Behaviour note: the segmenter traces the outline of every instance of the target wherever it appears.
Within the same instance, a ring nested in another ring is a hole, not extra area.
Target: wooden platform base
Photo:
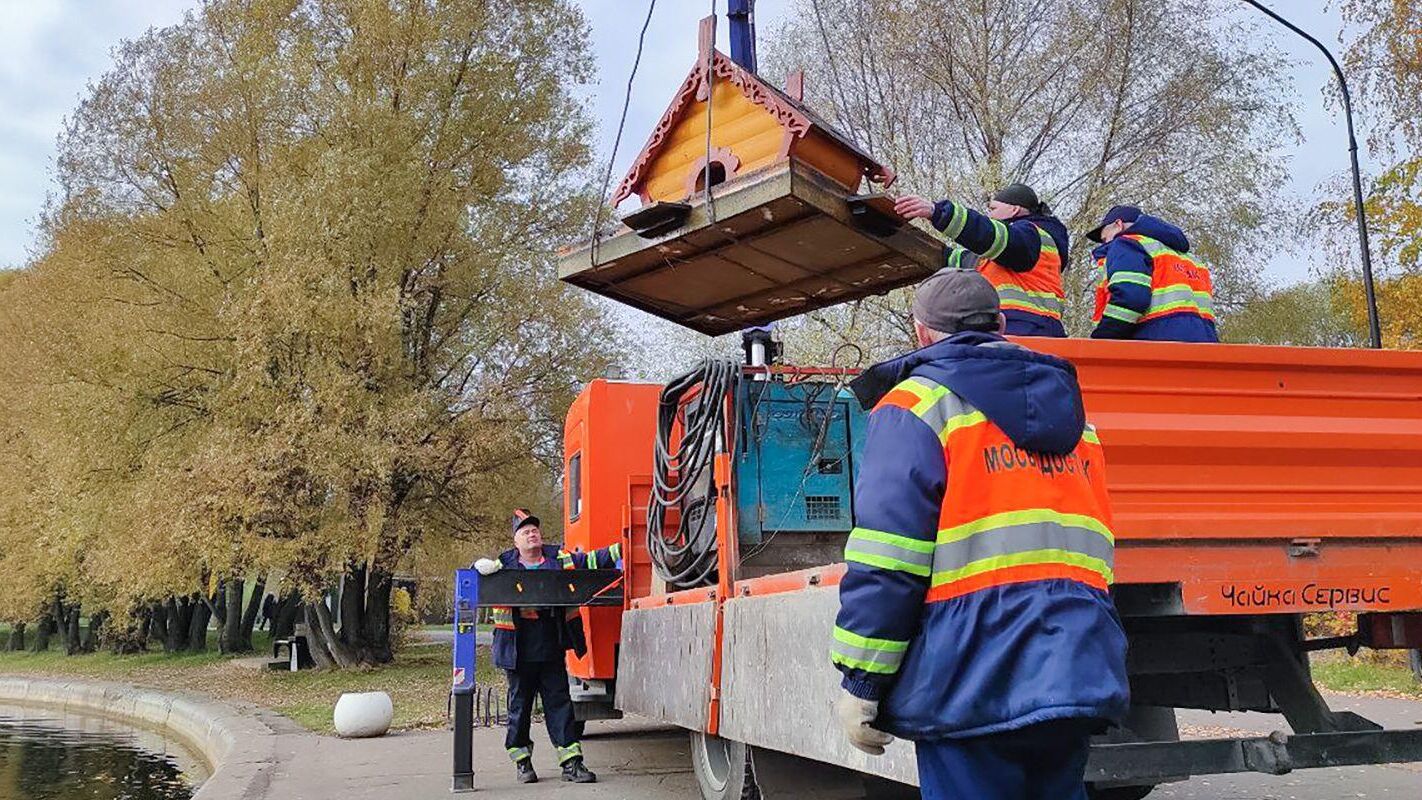
[[[704,198],[694,202],[681,225],[650,240],[629,229],[612,234],[592,246],[564,255],[558,270],[562,280],[709,335],[719,335],[915,284],[943,265],[943,243],[930,233],[892,217],[892,207],[868,198],[852,198],[814,170],[792,159],[777,167],[715,186],[710,203]]]

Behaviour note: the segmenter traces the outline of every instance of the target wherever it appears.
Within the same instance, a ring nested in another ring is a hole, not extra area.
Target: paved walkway
[[[411,732],[370,740],[349,741],[311,735],[273,713],[263,719],[278,735],[278,765],[271,773],[264,798],[288,800],[420,800],[449,797],[452,737],[448,731]],[[687,737],[683,731],[628,718],[622,721],[589,723],[584,744],[589,766],[600,774],[598,785],[570,786],[560,781],[554,755],[542,730],[535,731],[535,765],[543,779],[538,785],[518,785],[503,750],[502,729],[478,729],[475,736],[476,786],[479,794],[515,798],[585,798],[589,800],[697,800],[699,796],[690,770]],[[1340,798],[1394,798],[1412,800],[1422,797],[1422,764],[1304,771],[1287,776],[1240,775],[1199,778],[1160,788],[1150,798],[1162,800],[1336,800]],[[1266,733],[1281,726],[1282,718],[1270,715],[1185,712],[1180,721],[1197,735],[1224,735],[1240,731]],[[1329,696],[1332,707],[1357,711],[1390,727],[1422,726],[1422,703],[1398,700]]]
[[[452,644],[454,635],[452,630],[421,628],[414,632],[415,638],[424,643],[445,644]],[[476,632],[476,643],[482,645],[492,645],[493,637],[492,630],[481,630]]]
[[[451,797],[452,735],[446,731],[407,732],[369,740],[345,740],[311,735],[278,718],[268,722],[278,733],[277,762],[261,800],[421,800]],[[500,797],[538,798],[573,797],[589,800],[645,800],[699,797],[691,773],[685,732],[630,720],[590,723],[583,742],[589,766],[600,775],[598,785],[570,786],[561,781],[553,749],[541,731],[535,734],[535,766],[543,780],[537,785],[519,785],[504,750],[501,729],[478,729],[475,738],[476,794]]]

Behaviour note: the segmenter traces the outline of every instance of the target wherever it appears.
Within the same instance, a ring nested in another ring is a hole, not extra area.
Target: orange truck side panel
[[[630,583],[625,593],[631,597],[636,575],[645,584],[649,571],[645,543],[637,536],[632,543],[624,540],[624,524],[629,514],[638,515],[645,525],[645,497],[650,481],[646,476],[652,464],[657,402],[661,386],[620,382],[599,379],[590,383],[572,404],[565,423],[564,546],[568,550],[579,549],[585,552],[623,542],[624,561]],[[621,608],[583,608],[584,624],[588,639],[588,652],[582,659],[569,654],[569,672],[578,678],[606,680],[616,676],[616,648],[621,634]],[[629,482],[636,483],[633,476],[642,476],[641,509],[629,509]],[[574,480],[572,462],[579,458],[580,480]],[[581,499],[570,496],[575,483],[581,487]]]
[[[1105,450],[1116,528],[1121,539],[1176,543],[1195,540],[1400,539],[1422,540],[1422,352],[1073,340],[1023,339],[1022,344],[1065,357],[1077,365],[1089,419],[1098,427]]]
[[[1069,340],[1023,339],[1022,344],[1068,358],[1077,366],[1089,418],[1098,428],[1104,447],[1117,536],[1116,583],[1180,583],[1185,611],[1195,614],[1283,613],[1326,610],[1402,610],[1422,607],[1422,352]]]

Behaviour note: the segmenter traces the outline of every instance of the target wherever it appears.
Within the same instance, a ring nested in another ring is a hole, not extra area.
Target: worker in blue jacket
[[[495,607],[492,656],[495,667],[504,670],[508,681],[508,724],[505,744],[521,784],[539,781],[532,764],[531,722],[535,695],[541,698],[548,734],[557,751],[563,780],[579,783],[596,783],[596,775],[585,766],[581,744],[581,727],[575,719],[566,666],[566,651],[571,650],[581,657],[586,651],[585,636],[577,609]],[[526,509],[516,509],[513,518],[514,547],[501,553],[497,560],[484,558],[475,561],[474,568],[485,576],[506,569],[538,569],[611,568],[621,566],[620,544],[586,553],[565,551],[555,545],[543,544],[539,519]]]
[[[932,225],[958,245],[947,250],[946,263],[949,267],[977,269],[998,292],[1009,335],[1062,337],[1066,335],[1062,320],[1065,298],[1062,276],[1070,242],[1067,230],[1045,202],[1040,201],[1035,191],[1025,184],[1013,183],[993,194],[986,215],[968,208],[965,204],[944,199],[935,203],[923,197],[904,196],[895,201],[895,212],[906,219],[929,219]]]
[[[1099,226],[1086,235],[1099,244],[1092,252],[1101,277],[1096,290],[1093,338],[1191,342],[1218,342],[1218,336],[1213,306],[1213,286],[1210,269],[1190,252],[1189,242],[1182,230],[1133,206],[1121,205],[1110,208]]]
[[[944,269],[917,287],[912,307],[919,350],[872,367],[850,385],[870,414],[855,496],[855,525],[849,537],[830,656],[844,677],[835,712],[852,746],[878,756],[895,736],[915,741],[921,792],[927,800],[1085,800],[1084,773],[1091,735],[1123,717],[1129,705],[1124,632],[1107,591],[1113,575],[1114,539],[1101,442],[1086,419],[1073,365],[1004,340],[997,296],[988,282],[972,271]]]

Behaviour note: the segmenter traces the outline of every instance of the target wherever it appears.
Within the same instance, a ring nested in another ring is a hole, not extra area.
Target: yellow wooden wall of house
[[[788,132],[771,113],[748,99],[728,81],[719,81],[713,86],[710,149],[713,154],[725,147],[739,160],[733,178],[771,166],[784,159]],[[641,190],[651,201],[681,201],[688,198],[695,165],[708,154],[706,103],[694,101],[666,137],[654,159],[647,166]],[[789,156],[814,168],[853,192],[859,186],[862,170],[860,158],[840,143],[818,129],[812,129],[808,135],[791,141]]]
[[[768,111],[747,99],[738,89],[726,81],[716,81],[713,86],[711,109],[711,146],[713,151],[725,146],[740,160],[735,175],[770,166],[779,158],[784,142],[785,130]],[[688,180],[697,161],[706,156],[706,102],[694,100],[679,122],[672,128],[656,157],[647,166],[643,190],[651,201],[680,201],[687,197]]]
[[[815,128],[806,136],[795,141],[790,150],[790,157],[801,163],[807,164],[844,186],[850,192],[856,192],[860,184],[863,170],[859,157],[839,142]]]

